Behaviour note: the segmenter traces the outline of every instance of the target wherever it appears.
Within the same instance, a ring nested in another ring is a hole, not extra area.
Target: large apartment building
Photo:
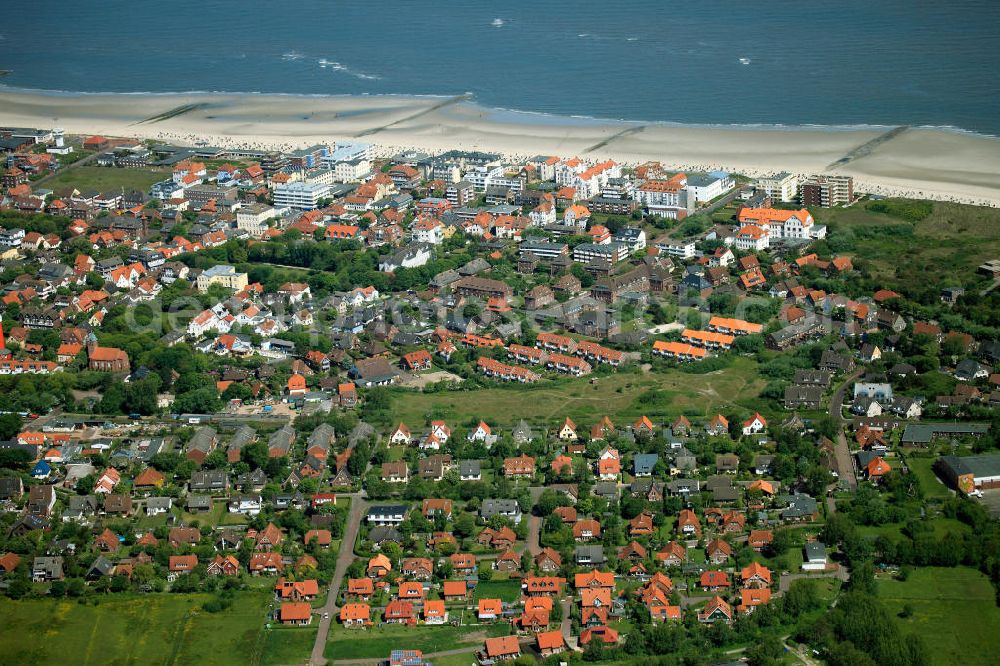
[[[793,202],[798,192],[798,177],[793,174],[783,172],[775,175],[758,178],[754,184],[757,190],[766,194],[776,201],[786,203]]]
[[[738,218],[741,229],[748,226],[755,226],[766,230],[770,239],[793,238],[801,239],[822,238],[826,237],[826,226],[816,224],[811,214],[804,208],[796,211],[767,208],[744,208],[739,211]]]
[[[311,210],[318,207],[318,203],[330,193],[330,185],[325,183],[296,181],[274,187],[273,197],[274,205],[278,207],[285,207],[303,210]]]
[[[269,220],[279,215],[273,207],[260,203],[254,203],[240,208],[236,211],[236,221],[238,229],[245,230],[254,236],[259,236],[266,227],[265,223]]]
[[[802,205],[806,206],[823,207],[823,208],[849,204],[853,199],[853,178],[849,176],[815,176],[804,181],[801,186]]]
[[[649,214],[674,219],[684,219],[694,208],[695,200],[687,188],[687,177],[683,174],[678,174],[666,180],[653,179],[646,181],[635,190],[635,198],[641,205],[645,207]]]

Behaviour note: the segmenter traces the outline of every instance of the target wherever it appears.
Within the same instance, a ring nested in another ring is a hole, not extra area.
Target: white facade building
[[[318,207],[318,202],[330,194],[330,184],[310,182],[292,182],[285,184],[279,185],[274,188],[273,199],[275,205],[302,210],[310,210]]]
[[[695,241],[681,241],[670,243],[660,243],[656,246],[658,250],[665,253],[669,256],[682,259],[690,259],[695,257],[696,249]]]
[[[776,175],[758,178],[755,183],[755,188],[767,194],[775,200],[784,203],[793,202],[798,193],[798,177],[793,174],[783,172]]]
[[[705,174],[692,174],[687,176],[687,188],[692,194],[695,200],[699,202],[705,202],[710,201],[726,193],[734,187],[734,180],[730,174],[720,171],[715,171]]]
[[[266,227],[266,222],[271,219],[278,216],[278,212],[272,207],[265,204],[255,203],[248,206],[241,207],[236,213],[236,220],[237,228],[245,230],[253,236],[260,236]]]
[[[336,181],[344,183],[360,181],[371,172],[371,163],[367,158],[347,161],[337,162],[333,168]]]

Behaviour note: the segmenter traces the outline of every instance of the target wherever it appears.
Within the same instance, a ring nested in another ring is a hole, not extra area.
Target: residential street
[[[528,531],[526,549],[529,554],[534,556],[541,552],[540,541],[540,532],[542,520],[540,516],[533,515],[529,516]]]
[[[319,624],[316,640],[309,663],[318,666],[326,663],[324,652],[331,624],[335,619],[335,614],[338,609],[337,600],[338,593],[348,568],[354,559],[354,548],[357,538],[361,522],[366,514],[368,503],[358,494],[351,494],[351,505],[340,548],[333,578],[328,589],[328,596],[325,604],[319,611]]]
[[[843,381],[831,398],[829,413],[837,427],[837,436],[835,444],[835,454],[837,470],[840,479],[845,480],[851,491],[857,489],[857,482],[846,436],[843,430],[843,418],[842,413],[844,396],[848,387],[864,373],[864,368],[857,370]]]
[[[578,638],[572,635],[572,621],[571,623],[572,598],[568,597],[561,601],[563,619],[560,626],[562,634],[567,645],[571,649],[578,650]]]

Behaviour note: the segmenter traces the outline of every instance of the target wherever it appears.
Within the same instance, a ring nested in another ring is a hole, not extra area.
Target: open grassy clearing
[[[851,247],[845,253],[868,261],[874,275],[892,282],[917,280],[921,283],[957,284],[973,277],[977,266],[986,260],[1000,256],[1000,237],[995,233],[1000,221],[1000,210],[945,202],[934,202],[932,214],[914,224],[889,215],[866,210],[863,203],[847,208],[816,209],[811,211],[818,223],[830,226],[829,237],[832,246],[839,237],[851,241]],[[912,234],[890,234],[881,232],[891,227],[912,228]]]
[[[364,630],[354,630],[335,625],[331,627],[328,644],[324,653],[327,659],[336,660],[387,658],[393,649],[416,649],[426,653],[456,649],[468,645],[472,650],[478,647],[487,636],[507,635],[510,624],[501,623],[491,625],[473,626],[421,626],[417,628],[398,625],[383,625]]]
[[[267,631],[263,643],[263,650],[260,663],[264,665],[280,666],[294,664],[302,664],[308,661],[316,638],[317,626],[314,624],[307,627],[292,627],[272,626],[271,630]]]
[[[935,458],[925,458],[911,457],[907,459],[907,464],[910,470],[916,477],[919,481],[920,485],[925,497],[933,499],[945,499],[951,496],[952,493],[937,476],[932,468]]]
[[[492,424],[512,426],[522,419],[552,428],[566,416],[581,424],[591,423],[604,413],[626,424],[644,414],[652,418],[674,418],[682,413],[690,416],[709,417],[718,412],[731,412],[734,408],[751,410],[765,383],[756,373],[756,362],[746,358],[735,358],[729,367],[703,375],[685,373],[678,370],[650,373],[634,370],[593,378],[563,379],[534,386],[502,386],[472,391],[456,391],[433,393],[394,391],[393,418],[414,425],[431,417],[448,419],[456,423],[482,418]]]
[[[492,581],[482,581],[478,582],[474,591],[473,596],[474,600],[493,598],[499,598],[504,601],[511,602],[519,600],[521,596],[521,591],[520,582],[516,580],[494,580]],[[481,566],[489,566],[486,562]]]
[[[913,569],[906,581],[879,579],[879,598],[889,611],[899,614],[907,604],[913,612],[911,617],[900,620],[904,631],[921,636],[926,644],[933,664],[947,665],[961,661],[967,663],[992,663],[996,656],[996,638],[1000,633],[1000,608],[996,607],[993,587],[987,577],[975,570],[967,568],[928,568]]]
[[[59,173],[45,183],[45,187],[58,193],[62,190],[75,188],[83,192],[92,190],[104,192],[122,191],[120,189],[147,191],[151,185],[170,177],[168,172],[149,169],[135,169],[89,166],[79,166]]]
[[[71,663],[80,665],[133,664],[185,664],[222,665],[250,663],[261,646],[259,639],[265,623],[270,594],[262,591],[238,593],[231,608],[216,614],[204,612],[200,606],[211,597],[204,594],[179,595],[153,594],[137,597],[118,597],[101,600],[99,605],[81,604],[74,600],[0,600],[0,613],[5,618],[0,630],[0,664],[29,664]]]

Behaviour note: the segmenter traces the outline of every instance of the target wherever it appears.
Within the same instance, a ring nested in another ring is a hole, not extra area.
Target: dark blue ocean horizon
[[[379,2],[209,3],[181,0],[166,5],[106,0],[95,7],[76,2],[41,0],[7,15],[0,29],[0,68],[11,72],[0,80],[4,87],[79,92],[252,92],[321,95],[472,95],[476,104],[500,114],[510,110],[554,115],[707,125],[850,126],[938,126],[1000,136],[1000,1],[960,0],[947,5],[909,0],[845,1],[818,6],[789,0],[775,0],[763,6],[714,0],[690,4],[662,0],[509,2]]]

